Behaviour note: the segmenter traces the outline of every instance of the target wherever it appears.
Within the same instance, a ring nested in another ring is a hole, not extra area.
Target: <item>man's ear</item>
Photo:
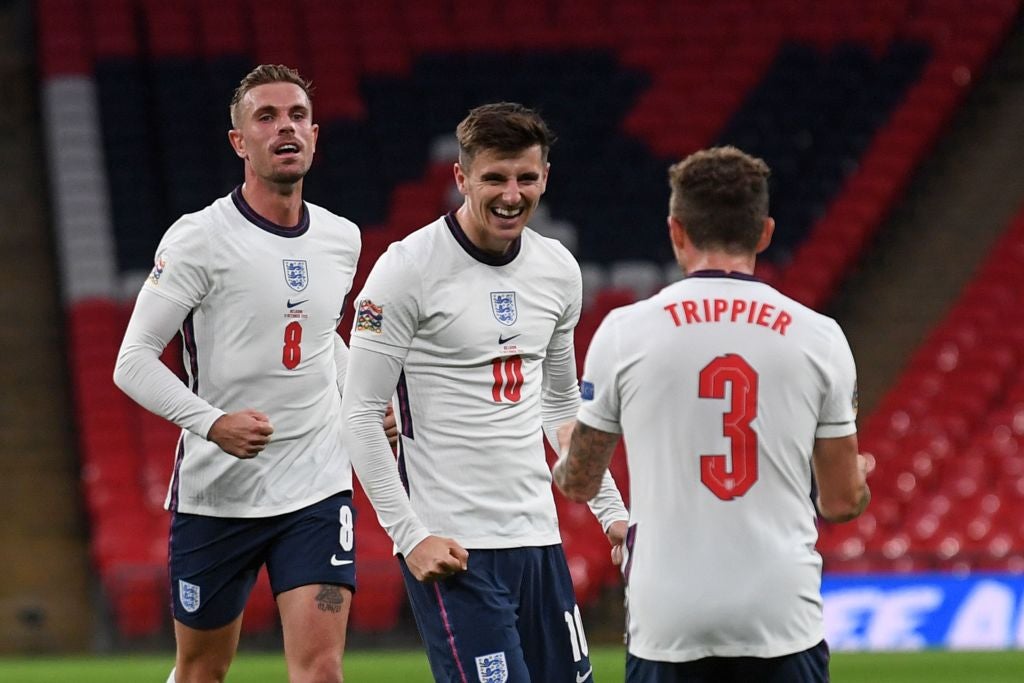
[[[755,253],[760,254],[770,245],[775,228],[775,223],[774,219],[770,217],[765,217],[762,232],[757,245]]]
[[[245,141],[241,132],[237,129],[229,129],[228,134],[229,142],[238,157],[244,160],[247,156],[247,153],[245,149]]]
[[[672,246],[673,254],[677,263],[685,275],[688,271],[687,262],[687,252],[688,248],[691,244],[689,238],[683,225],[679,220],[670,215],[667,219],[669,230],[670,239]]]
[[[453,166],[453,172],[454,178],[458,191],[463,195],[467,195],[467,176],[459,161],[456,161]]]
[[[670,215],[667,219],[667,224],[669,228],[670,239],[675,250],[682,252],[688,240],[684,226],[678,219]]]
[[[546,191],[546,186],[548,181],[550,169],[550,163],[545,161],[544,169],[541,180],[541,194],[543,195]]]

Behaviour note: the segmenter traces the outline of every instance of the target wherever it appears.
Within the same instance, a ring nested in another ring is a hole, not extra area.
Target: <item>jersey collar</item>
[[[728,271],[717,269],[700,270],[687,274],[686,278],[726,278],[757,282],[761,282],[760,278],[753,275],[734,271]]]
[[[293,227],[285,227],[272,222],[257,213],[246,201],[241,191],[241,186],[237,186],[231,193],[231,198],[238,211],[251,223],[263,230],[282,237],[297,237],[306,233],[309,229],[310,221],[308,208],[305,202],[302,203],[302,214],[298,224]]]
[[[521,235],[513,241],[510,249],[502,255],[493,255],[478,248],[468,237],[458,222],[453,211],[444,216],[448,229],[456,240],[466,253],[476,260],[487,265],[496,266],[506,265],[515,259],[520,252],[522,239]]]

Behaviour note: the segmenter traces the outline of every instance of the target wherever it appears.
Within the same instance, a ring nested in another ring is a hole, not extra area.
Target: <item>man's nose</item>
[[[509,203],[517,203],[521,195],[520,187],[517,182],[513,180],[506,184],[502,196],[503,200]]]

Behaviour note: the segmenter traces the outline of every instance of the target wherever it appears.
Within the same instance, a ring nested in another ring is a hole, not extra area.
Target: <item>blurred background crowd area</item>
[[[161,509],[178,430],[135,405],[111,383],[114,358],[134,300],[163,232],[177,217],[205,206],[241,183],[242,167],[227,143],[228,101],[239,80],[258,63],[286,63],[314,81],[314,117],[321,127],[316,160],[305,184],[305,197],[360,224],[364,246],[354,290],[386,246],[453,207],[454,127],[471,107],[491,100],[517,100],[539,109],[557,133],[549,188],[533,227],[570,247],[583,269],[585,308],[576,336],[579,363],[602,316],[681,277],[666,239],[667,167],[690,152],[716,144],[735,144],[772,166],[771,209],[779,228],[757,274],[790,296],[840,320],[859,363],[862,449],[876,455],[871,509],[851,525],[822,525],[819,545],[827,573],[1024,572],[1024,158],[1024,35],[1020,0],[539,0],[532,2],[261,0],[1,0],[0,81],[3,85],[0,280],[6,324],[1,327],[0,541],[5,557],[0,603],[2,651],[63,650],[170,642],[166,556],[168,514]],[[413,632],[390,543],[358,490],[359,589],[352,616],[353,642],[384,642]],[[611,630],[621,629],[621,582],[600,529],[586,508],[557,497],[563,536],[580,602]],[[277,630],[275,608],[264,574],[245,614],[244,629],[251,637]],[[623,455],[616,454],[612,471],[623,486],[629,481]],[[181,349],[171,346],[164,359],[174,368]]]

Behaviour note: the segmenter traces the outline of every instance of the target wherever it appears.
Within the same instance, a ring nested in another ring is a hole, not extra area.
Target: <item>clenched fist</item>
[[[223,451],[238,458],[245,459],[254,457],[266,447],[274,430],[267,415],[259,411],[248,409],[223,415],[213,423],[206,438],[217,444]]]

